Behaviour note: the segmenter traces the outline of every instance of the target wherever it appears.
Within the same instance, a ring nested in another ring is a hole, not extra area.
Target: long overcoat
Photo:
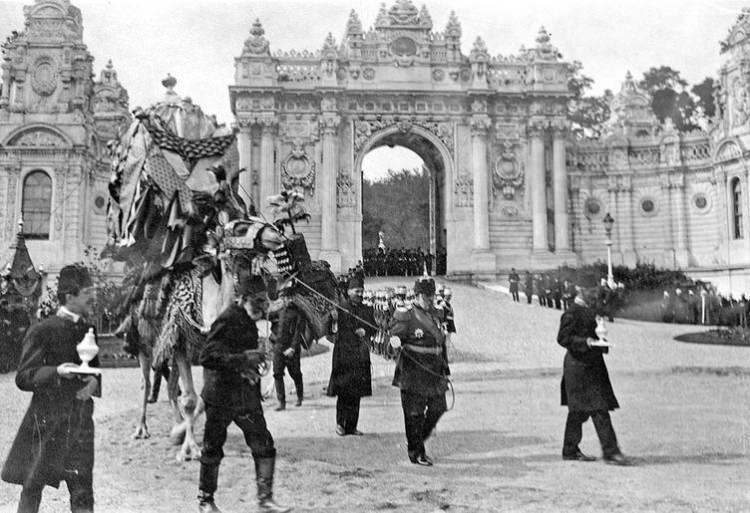
[[[367,305],[361,304],[355,305],[349,302],[346,308],[352,315],[343,311],[339,316],[338,325],[338,334],[334,345],[332,357],[332,369],[327,391],[328,396],[344,395],[362,397],[372,395],[370,360],[368,340],[375,334],[373,309]],[[354,333],[359,328],[364,328],[365,336],[361,338]],[[359,319],[366,321],[369,325],[363,323]]]
[[[76,323],[67,318],[53,316],[29,328],[23,343],[22,354],[16,378],[16,384],[21,390],[33,392],[32,398],[2,470],[2,480],[36,490],[46,485],[56,487],[72,473],[91,476],[94,462],[94,445],[93,400],[80,401],[74,396],[86,384],[77,377],[70,379],[61,378],[57,373],[57,366],[65,362],[81,363],[76,350],[76,345],[81,342],[89,327],[83,323]],[[95,368],[99,364],[96,358],[89,364]],[[94,394],[100,396],[100,389]]]
[[[564,360],[563,375],[561,386],[561,404],[566,405],[573,411],[592,411],[613,410],[620,407],[614,394],[603,357],[608,348],[590,347],[586,344],[587,337],[596,338],[596,315],[595,310],[574,302],[568,310],[562,315],[557,339],[559,344],[567,349]]]

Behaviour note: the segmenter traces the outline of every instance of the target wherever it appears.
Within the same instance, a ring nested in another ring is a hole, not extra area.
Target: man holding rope
[[[393,384],[401,389],[401,400],[404,416],[408,455],[412,463],[425,466],[432,466],[433,462],[426,454],[424,442],[431,435],[443,413],[447,410],[445,394],[448,388],[449,370],[443,325],[444,321],[442,312],[434,308],[435,281],[425,276],[416,281],[414,288],[417,297],[411,309],[396,309],[390,329],[392,347],[401,348],[397,361]]]

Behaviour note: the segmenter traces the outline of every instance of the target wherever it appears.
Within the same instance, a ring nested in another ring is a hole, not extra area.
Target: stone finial
[[[461,25],[456,15],[455,11],[451,11],[445,32],[446,37],[457,38],[461,38],[462,32]]]
[[[375,24],[376,28],[386,27],[390,25],[390,20],[387,12],[385,3],[381,3]]]
[[[100,83],[104,85],[112,86],[116,86],[119,84],[117,76],[117,72],[114,68],[112,61],[112,59],[109,59],[105,68],[101,71],[100,76]]]
[[[258,17],[256,18],[250,30],[251,37],[246,40],[244,44],[243,54],[264,55],[270,54],[269,46],[270,47],[268,40],[264,37],[265,31]]]
[[[423,4],[420,10],[419,14],[419,18],[420,26],[427,29],[432,29],[433,25],[433,20],[426,7],[427,6]]]
[[[355,10],[353,8],[350,13],[349,19],[347,23],[346,32],[348,36],[361,36],[363,33],[363,29],[362,24]]]
[[[471,55],[482,54],[487,54],[488,51],[487,46],[483,39],[478,35],[472,47]]]
[[[551,44],[551,40],[550,33],[542,26],[539,30],[536,40],[537,45],[534,51],[534,55],[537,59],[544,60],[557,60],[563,57],[556,47]]]
[[[536,38],[536,41],[540,47],[541,46],[544,45],[550,42],[550,35],[547,31],[544,26],[541,26],[539,30],[538,34]]]
[[[323,52],[331,50],[335,51],[336,49],[336,43],[334,38],[331,32],[329,32],[324,42],[323,48]]]

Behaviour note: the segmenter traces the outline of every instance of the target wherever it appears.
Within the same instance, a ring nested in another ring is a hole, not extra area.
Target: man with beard
[[[206,406],[206,417],[199,480],[199,509],[201,513],[220,512],[214,501],[214,494],[217,488],[219,465],[224,455],[223,446],[227,437],[227,428],[233,421],[243,432],[245,440],[251,451],[255,466],[259,511],[269,513],[283,513],[291,510],[279,505],[273,500],[272,491],[276,452],[272,436],[267,428],[261,404],[260,379],[257,366],[265,359],[264,350],[259,348],[256,321],[264,316],[268,308],[268,300],[265,285],[259,276],[248,276],[241,279],[237,288],[237,301],[222,312],[212,325],[205,346],[200,355],[200,363],[204,368],[204,386],[201,394]]]
[[[595,287],[584,289],[577,287],[575,297],[570,308],[562,315],[557,339],[559,344],[567,349],[564,361],[563,377],[561,384],[561,403],[568,406],[568,415],[566,423],[562,455],[564,460],[591,461],[596,459],[582,453],[579,447],[582,436],[582,424],[591,416],[601,445],[605,462],[617,465],[628,465],[629,461],[620,451],[610,417],[609,411],[620,407],[613,391],[603,357],[608,351],[608,343],[598,340],[596,332],[597,316],[593,306],[596,301],[598,291]]]
[[[2,471],[2,480],[23,486],[17,513],[36,513],[40,505],[43,488],[48,485],[58,488],[60,481],[66,481],[70,496],[71,511],[75,513],[93,512],[94,500],[92,483],[93,479],[94,449],[93,396],[100,397],[100,380],[92,375],[75,374],[75,370],[81,362],[76,349],[90,328],[85,318],[90,318],[96,298],[96,291],[87,269],[74,265],[62,267],[59,275],[57,295],[61,306],[56,314],[33,326],[26,335],[15,383],[21,390],[33,392],[31,403],[22,422]],[[98,359],[94,358],[90,363],[90,367],[99,367]]]
[[[391,337],[390,343],[395,348],[401,348],[392,385],[400,387],[402,408],[404,416],[408,455],[411,462],[419,465],[432,466],[433,462],[426,454],[424,442],[429,438],[447,407],[445,396],[447,389],[447,376],[451,374],[448,365],[442,313],[434,308],[435,284],[434,279],[423,277],[416,281],[414,288],[417,297],[411,309],[395,311],[390,329]]]
[[[336,413],[336,434],[340,436],[349,435],[362,435],[363,433],[357,429],[361,398],[372,395],[369,347],[368,340],[375,334],[373,308],[363,304],[363,281],[361,276],[355,275],[350,278],[348,286],[348,304],[344,305],[346,312],[339,313],[338,332],[333,350],[331,374],[327,390],[328,396],[337,396]]]

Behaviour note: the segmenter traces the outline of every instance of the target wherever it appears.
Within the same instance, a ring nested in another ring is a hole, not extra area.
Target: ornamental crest
[[[504,198],[510,200],[514,198],[516,191],[524,183],[524,178],[523,167],[517,156],[513,143],[509,142],[504,142],[502,151],[495,163],[495,167],[493,175],[493,182],[495,186],[495,190],[501,191]]]
[[[53,59],[47,56],[42,56],[35,63],[31,75],[31,85],[34,91],[41,96],[49,96],[56,90],[58,79],[57,67]]]
[[[302,188],[309,189],[311,194],[314,194],[315,182],[315,162],[308,157],[301,139],[296,139],[293,143],[293,147],[290,153],[281,163],[281,181],[284,189],[295,189]]]

